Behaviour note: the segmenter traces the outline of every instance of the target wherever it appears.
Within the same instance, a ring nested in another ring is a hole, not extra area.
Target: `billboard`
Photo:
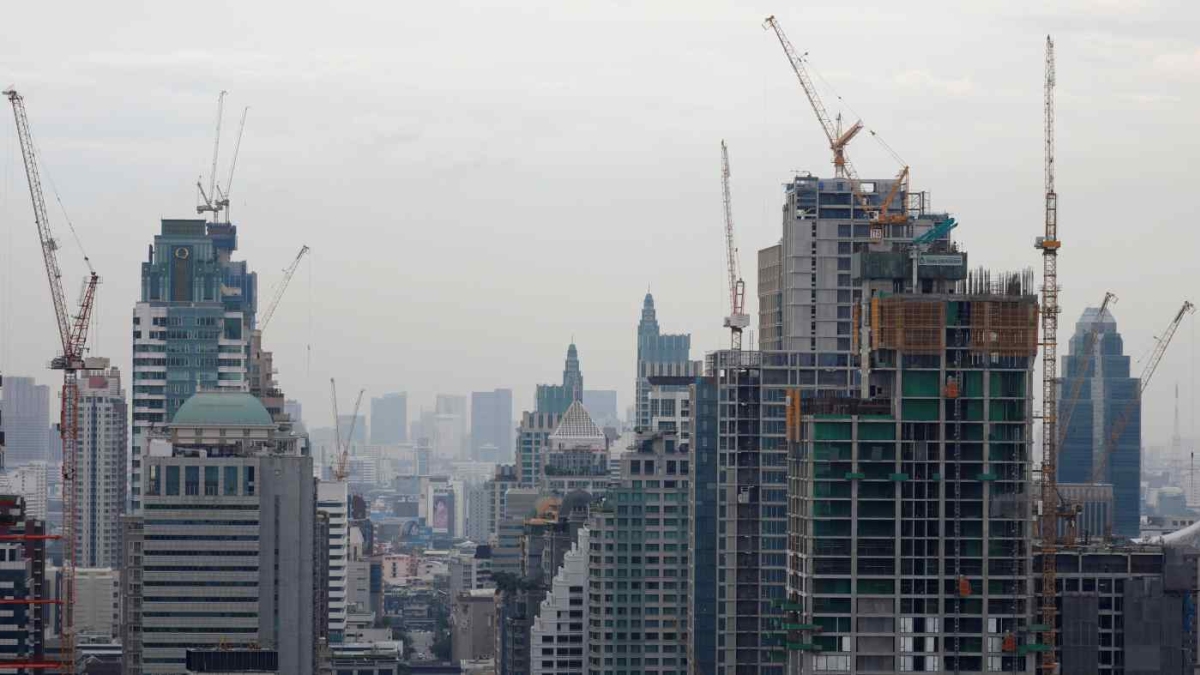
[[[433,506],[430,518],[431,530],[436,534],[447,534],[453,536],[454,512],[455,506],[453,493],[436,493],[433,497]]]

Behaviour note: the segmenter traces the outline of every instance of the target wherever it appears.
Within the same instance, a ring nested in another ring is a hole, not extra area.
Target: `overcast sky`
[[[780,238],[781,185],[796,171],[831,172],[823,137],[776,41],[759,26],[771,12],[852,111],[825,90],[830,110],[861,117],[912,167],[913,185],[962,222],[956,234],[977,264],[1005,270],[1041,266],[1032,242],[1042,229],[1042,84],[1044,35],[1053,32],[1058,46],[1058,154],[1063,322],[1060,342],[1065,342],[1080,312],[1112,289],[1122,298],[1114,312],[1133,359],[1142,357],[1185,298],[1196,300],[1196,110],[1200,103],[1200,8],[1195,3],[1127,0],[821,3],[541,1],[468,3],[442,2],[207,2],[19,3],[8,8],[0,48],[1,80],[21,90],[49,173],[101,277],[96,355],[109,355],[129,373],[131,309],[139,294],[139,266],[162,218],[194,218],[195,180],[210,164],[217,92],[228,89],[224,158],[228,158],[241,107],[251,106],[232,194],[241,256],[259,272],[263,297],[303,243],[312,247],[267,333],[286,393],[302,400],[309,426],[329,425],[328,377],[337,376],[346,409],[353,392],[409,391],[413,415],[435,395],[511,386],[517,411],[531,407],[534,384],[559,380],[566,344],[576,337],[587,388],[618,389],[622,407],[631,402],[636,327],[642,296],[651,287],[665,331],[693,333],[694,358],[727,342],[718,141],[730,143],[737,238],[754,311],[755,252]],[[12,124],[0,123],[0,369],[56,383],[46,366],[57,339]],[[1181,384],[1183,434],[1193,431],[1196,335],[1191,319],[1181,330],[1147,395],[1147,442],[1170,436],[1172,384]],[[891,177],[900,167],[865,133],[849,149],[863,177]],[[60,254],[71,297],[85,270],[73,243]],[[62,212],[49,194],[55,230],[69,240]]]

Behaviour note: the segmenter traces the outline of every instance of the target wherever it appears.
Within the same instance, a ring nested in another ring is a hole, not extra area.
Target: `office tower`
[[[343,481],[319,481],[317,487],[317,510],[325,516],[328,524],[327,585],[328,620],[327,632],[331,643],[342,642],[347,626],[348,558],[350,546],[349,525],[349,496],[347,483]]]
[[[584,390],[582,400],[583,404],[598,426],[620,428],[620,422],[617,410],[617,392],[613,390]]]
[[[370,442],[375,445],[396,445],[408,441],[408,422],[407,395],[404,391],[397,393],[387,393],[380,397],[371,398],[370,423],[371,427]]]
[[[919,266],[919,293],[905,283],[914,262],[907,251],[869,251],[855,258],[869,306],[863,322],[865,396],[806,398],[800,391],[788,392],[790,561],[786,599],[779,603],[792,672],[807,673],[851,668],[854,672],[936,671],[966,673],[1029,671],[1037,634],[1030,631],[1032,614],[1030,477],[1033,371],[1038,345],[1038,307],[1032,272],[1010,275],[981,272],[965,275],[965,255],[949,247]]]
[[[1111,484],[1113,496],[1113,534],[1122,537],[1137,537],[1139,533],[1141,494],[1141,409],[1138,403],[1140,380],[1130,376],[1130,357],[1123,354],[1123,341],[1111,311],[1100,317],[1098,308],[1087,308],[1083,313],[1069,342],[1069,354],[1063,358],[1063,376],[1059,385],[1061,418],[1065,423],[1058,465],[1059,483],[1076,484],[1098,482]],[[1133,403],[1130,421],[1110,449],[1108,440],[1117,422],[1128,411]],[[1089,365],[1083,352],[1087,345],[1089,332],[1095,327],[1097,332]],[[1068,400],[1078,385],[1079,400]],[[1094,476],[1100,466],[1100,476]]]
[[[149,250],[147,261],[141,264],[141,298],[133,310],[132,442],[133,452],[130,492],[133,511],[140,509],[145,441],[149,429],[166,425],[189,397],[200,390],[249,391],[250,334],[254,328],[257,297],[257,276],[248,270],[247,262],[231,260],[237,246],[237,227],[228,223],[210,223],[197,219],[165,219]]]
[[[486,495],[485,536],[479,541],[485,541],[497,534],[499,520],[504,517],[506,506],[506,496],[509,488],[517,487],[519,483],[518,474],[514,465],[497,465],[494,469],[494,476],[483,484]]]
[[[590,617],[587,641],[587,672],[597,675],[636,673],[683,675],[687,673],[689,569],[688,537],[689,451],[676,432],[640,433],[632,449],[620,457],[620,480],[609,489],[601,505],[593,507],[589,521],[591,565],[588,571],[586,607]]]
[[[50,387],[36,384],[32,377],[5,377],[3,392],[4,397],[0,404],[3,409],[3,424],[6,440],[6,451],[3,467],[7,469],[15,468],[29,462],[44,462],[51,459],[48,454],[51,430],[49,415]]]
[[[462,459],[467,456],[468,412],[468,400],[466,396],[438,394],[435,400],[431,438],[435,452],[442,457],[448,459]]]
[[[541,454],[540,484],[544,492],[563,495],[580,490],[586,491],[593,496],[600,496],[608,487],[608,440],[604,433],[593,421],[581,402],[575,401],[567,410],[554,430],[549,434]]]
[[[171,424],[146,436],[144,518],[134,518],[126,531],[126,569],[133,582],[125,585],[123,638],[127,636],[125,673],[174,674],[183,671],[187,649],[272,645],[279,650],[280,672],[310,675],[314,672],[316,586],[314,582],[318,543],[314,542],[317,486],[313,478],[311,458],[302,454],[302,440],[273,419],[261,402],[248,393],[225,391],[194,394],[178,409]]]
[[[589,612],[587,591],[590,548],[589,529],[585,526],[579,530],[576,540],[569,551],[564,554],[562,564],[554,575],[530,629],[530,643],[533,649],[530,660],[530,675],[583,675],[590,672],[586,662]]]
[[[846,390],[856,385],[857,368],[851,364],[853,312],[862,292],[853,282],[852,255],[871,246],[906,245],[945,218],[944,214],[931,214],[924,209],[925,194],[899,192],[893,200],[894,212],[907,209],[908,223],[879,225],[873,237],[870,211],[858,207],[862,198],[877,206],[895,183],[895,178],[854,181],[844,178],[821,178],[800,175],[784,186],[785,200],[782,210],[782,235],[779,245],[760,250],[758,288],[760,315],[760,343],[762,350],[779,350],[812,354],[819,361],[810,365],[819,387]]]
[[[119,369],[113,367],[81,372],[79,379],[79,456],[77,460],[78,479],[74,481],[77,521],[76,564],[86,568],[119,568],[121,564],[120,523],[126,508],[126,483],[128,435],[128,409]]]
[[[513,457],[513,435],[514,425],[512,395],[511,389],[496,389],[491,392],[473,392],[471,396],[471,460],[496,463],[509,460]]]
[[[503,575],[511,575],[514,579],[520,576],[522,568],[522,540],[524,536],[525,519],[535,516],[541,495],[538,488],[509,487],[503,494],[503,505],[496,520],[496,530],[492,538],[492,563],[493,575],[499,578]]]
[[[48,660],[45,651],[45,631],[48,625],[51,590],[46,582],[46,531],[44,522],[32,517],[25,511],[23,498],[15,495],[0,495],[0,556],[5,561],[0,570],[0,601],[6,608],[2,622],[4,638],[0,643],[0,669],[7,662],[44,662]],[[13,672],[24,673],[39,672],[34,670],[13,668]]]
[[[531,487],[540,485],[541,477],[542,456],[549,436],[557,427],[562,418],[561,414],[538,412],[524,412],[517,433],[518,442],[516,463],[521,487]]]
[[[561,385],[545,384],[537,385],[535,396],[535,412],[556,415],[562,415],[574,401],[581,401],[583,396],[583,380],[576,345],[572,342],[568,347]]]
[[[637,418],[634,422],[636,428],[649,425],[649,392],[650,386],[646,372],[647,368],[653,368],[652,364],[685,364],[689,361],[690,347],[690,334],[664,334],[660,332],[652,295],[648,292],[645,297],[637,333],[637,350],[635,394],[637,405]]]

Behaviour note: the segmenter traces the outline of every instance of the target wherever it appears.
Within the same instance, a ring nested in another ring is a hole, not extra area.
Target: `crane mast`
[[[258,328],[259,332],[264,331],[272,318],[279,303],[298,266],[302,259],[310,250],[307,245],[303,245],[298,253],[292,262],[286,269],[283,277],[276,288],[263,316],[261,324]]]
[[[731,313],[725,318],[724,326],[730,329],[732,350],[741,351],[743,329],[749,325],[749,317],[744,310],[745,286],[740,274],[740,265],[734,236],[730,182],[730,168],[726,143],[722,140],[721,144],[722,158],[722,178],[726,247]]]
[[[36,224],[63,353],[51,360],[51,368],[63,371],[60,407],[60,429],[63,457],[62,468],[64,511],[63,517],[64,561],[62,600],[49,602],[62,607],[61,663],[45,662],[27,662],[23,667],[30,669],[58,669],[63,673],[73,673],[75,661],[74,609],[77,536],[76,470],[79,452],[79,404],[78,371],[87,368],[84,357],[99,277],[85,256],[90,271],[76,314],[72,316],[68,309],[63,288],[61,271],[57,258],[58,245],[52,234],[41,183],[36,150],[30,129],[23,98],[17,91],[10,89],[3,92],[12,105]],[[20,665],[12,661],[5,661],[5,665]]]
[[[1036,245],[1042,252],[1043,262],[1042,317],[1042,401],[1043,409],[1042,446],[1043,450],[1040,530],[1042,561],[1041,617],[1042,629],[1042,669],[1048,675],[1056,673],[1056,558],[1058,546],[1058,522],[1060,511],[1057,483],[1058,426],[1057,411],[1057,347],[1056,342],[1058,319],[1057,253],[1061,245],[1057,235],[1054,147],[1054,110],[1055,60],[1053,40],[1048,35],[1045,44],[1044,139],[1045,219],[1043,236],[1037,239]]]

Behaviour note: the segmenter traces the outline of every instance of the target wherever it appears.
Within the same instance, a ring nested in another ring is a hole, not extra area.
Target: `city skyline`
[[[351,112],[274,84],[293,77],[282,64],[301,49],[265,18],[260,37],[279,57],[259,52],[236,30],[189,44],[140,30],[193,16],[156,9],[135,26],[121,26],[115,10],[95,16],[89,36],[71,28],[51,39],[65,62],[122,97],[97,99],[107,112],[96,113],[72,76],[33,59],[32,32],[3,47],[13,82],[26,93],[44,160],[102,278],[94,354],[111,356],[123,372],[132,372],[124,339],[128,299],[136,295],[135,262],[162,219],[193,214],[195,175],[208,172],[216,92],[230,90],[223,157],[228,157],[237,107],[251,105],[232,206],[242,253],[269,289],[302,242],[314,247],[280,306],[271,342],[286,392],[306,404],[311,427],[330,419],[326,386],[329,375],[374,395],[402,386],[418,409],[438,393],[513,388],[517,401],[528,400],[535,382],[552,380],[555,367],[544,358],[574,334],[591,360],[589,387],[617,390],[624,410],[633,387],[623,370],[635,348],[624,329],[648,286],[671,315],[671,328],[692,333],[697,354],[725,346],[717,140],[729,139],[735,210],[747,286],[756,287],[751,252],[775,243],[781,186],[796,169],[828,174],[827,152],[805,104],[760,19],[775,10],[785,24],[802,18],[779,7],[710,2],[692,8],[696,21],[677,23],[654,4],[619,15],[612,10],[553,8],[540,18],[481,10],[491,23],[536,36],[527,47],[491,45],[489,34],[471,35],[499,61],[488,67],[424,34],[372,51],[350,33],[373,28],[353,8],[328,20],[327,67],[314,69],[315,82],[361,100]],[[913,167],[914,186],[952,197],[961,241],[1004,268],[1037,264],[1031,245],[1040,223],[1040,38],[1052,29],[1065,50],[1061,166],[1064,222],[1089,222],[1090,237],[1071,240],[1062,254],[1064,315],[1076,315],[1110,288],[1127,300],[1121,309],[1130,354],[1142,354],[1179,299],[1157,293],[1169,270],[1187,268],[1186,244],[1144,259],[1126,229],[1101,204],[1130,179],[1090,167],[1140,161],[1143,147],[1112,131],[1129,115],[1162,134],[1180,127],[1197,71],[1185,26],[1194,9],[1164,12],[1152,5],[1136,10],[1111,3],[1085,4],[1091,21],[1072,26],[1070,10],[1010,4],[985,31],[962,30],[980,19],[982,9],[917,3],[906,13],[936,39],[904,45],[901,57],[880,70],[853,12],[812,8],[797,39],[822,74]],[[44,336],[53,334],[43,288],[18,295],[11,281],[39,274],[26,202],[12,198],[0,208],[12,230],[0,314],[21,318],[0,326],[0,368],[57,387],[45,363]],[[356,204],[350,216],[296,198],[321,171],[289,147],[294,134],[315,138],[333,163],[378,145],[354,163],[419,195],[404,214],[370,205],[385,188],[374,178],[347,181],[333,201]],[[441,87],[468,88],[499,75],[504,88],[524,92],[522,114],[472,96],[453,126],[471,138],[490,138],[482,128],[503,127],[518,144],[491,138],[488,153],[449,138],[439,120]],[[634,274],[605,274],[604,285],[582,284],[552,312],[543,312],[555,297],[524,269],[566,274],[581,241],[598,260],[623,259]],[[565,174],[574,182],[600,180],[644,209],[630,222],[626,209],[606,204],[559,223]],[[561,66],[529,55],[561,48],[564,39],[592,39],[582,22],[603,42],[620,32],[629,49],[615,64],[575,49]],[[1147,392],[1146,441],[1170,438],[1172,387],[1165,380]],[[611,98],[625,95],[652,109],[636,130],[610,118],[611,108],[595,107],[582,82]],[[1178,374],[1185,413],[1197,406],[1190,349],[1175,348],[1163,366]],[[851,150],[864,176],[891,176],[895,164],[864,135]],[[456,65],[456,78],[443,84],[401,65],[420,52]],[[364,91],[360,78],[342,78],[355,67],[390,78],[412,97],[396,98]],[[399,332],[394,315],[425,317],[420,298],[434,306],[461,307],[421,330]],[[443,140],[433,176],[465,189],[426,192],[419,168]],[[1147,141],[1162,176],[1181,175],[1184,156]],[[454,6],[411,16],[404,24],[450,30]],[[504,264],[454,252],[464,236],[476,237],[480,248],[506,252]],[[398,262],[417,281],[422,293],[409,294],[379,277]],[[474,167],[506,175],[488,190],[466,189],[463,177]],[[587,129],[609,127],[626,138],[596,156]],[[381,350],[398,333],[403,347],[379,365],[365,367],[354,355]],[[608,78],[609,69],[638,63],[656,69],[631,81]],[[64,274],[71,284],[83,273],[74,243],[64,246]],[[555,114],[581,114],[580,123],[555,130],[530,123]],[[150,116],[149,142],[127,143],[128,127]],[[45,22],[45,9],[29,6],[15,9],[15,22]],[[92,217],[118,205],[123,216],[115,232]],[[542,148],[549,139],[564,145],[592,169]],[[1173,204],[1152,220],[1155,229],[1184,217]],[[471,213],[488,212],[508,227],[479,228]],[[91,163],[121,168],[92,180],[80,167]],[[957,169],[989,158],[978,179],[969,180]],[[479,350],[472,328],[489,324],[489,346]],[[881,2],[871,27],[899,18]],[[467,288],[468,269],[497,283]],[[657,98],[660,81],[672,81],[672,104]],[[532,210],[494,206],[513,194]],[[57,235],[69,238],[60,212],[51,213]],[[953,64],[943,57],[957,49],[971,57]],[[929,96],[946,96],[949,106],[929,107]],[[1122,44],[1123,64],[1111,57],[1113,44]],[[245,22],[255,21],[258,9],[241,9]],[[316,223],[337,219],[343,226],[326,230]],[[452,374],[437,366],[463,358]],[[100,140],[84,145],[78,128]],[[298,10],[301,25],[317,18]]]

